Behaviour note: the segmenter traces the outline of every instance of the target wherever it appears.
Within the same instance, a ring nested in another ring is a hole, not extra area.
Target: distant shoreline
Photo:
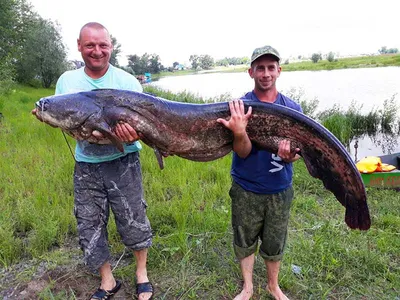
[[[343,58],[338,58],[331,62],[325,59],[314,63],[310,60],[305,61],[281,63],[282,71],[310,71],[333,70],[339,69],[362,68],[369,68],[393,66],[400,66],[400,53],[395,54],[388,54],[371,56],[367,56]],[[188,75],[203,74],[221,72],[226,73],[247,72],[249,65],[235,65],[237,66],[219,67],[215,67],[209,70],[194,71],[192,70],[186,70],[171,72],[162,72],[159,74],[154,74],[152,78],[159,78],[169,76],[177,76]]]

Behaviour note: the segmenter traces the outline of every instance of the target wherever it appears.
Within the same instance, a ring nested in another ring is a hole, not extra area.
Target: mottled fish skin
[[[155,149],[161,167],[162,165],[162,155],[176,155],[193,161],[210,161],[224,156],[232,151],[233,136],[231,131],[215,120],[219,118],[229,119],[230,114],[228,102],[207,104],[193,104],[170,101],[143,93],[119,90],[102,90],[61,95],[44,98],[37,102],[38,114],[45,122],[58,127],[77,139],[100,144],[114,143],[121,150],[121,142],[111,129],[120,121],[127,122],[135,129],[144,143]],[[352,229],[368,230],[371,224],[364,185],[358,170],[343,145],[325,128],[314,120],[295,110],[275,104],[245,101],[245,108],[252,106],[253,112],[247,127],[249,138],[257,147],[276,153],[279,140],[289,139],[293,148],[299,148],[310,175],[321,180],[326,188],[334,194],[337,199],[346,209],[345,222]],[[104,139],[96,139],[91,134],[94,129],[103,133]]]

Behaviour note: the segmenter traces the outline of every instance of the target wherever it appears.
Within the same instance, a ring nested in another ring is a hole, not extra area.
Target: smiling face
[[[264,92],[272,90],[276,90],[276,79],[280,77],[281,68],[279,64],[276,60],[269,56],[267,55],[261,57],[254,61],[251,67],[248,71],[249,75],[254,79],[255,85],[255,90],[257,91]]]
[[[110,57],[113,50],[113,46],[108,31],[104,27],[96,26],[89,26],[82,28],[78,42],[78,49],[81,53],[83,59],[85,63],[85,70],[87,74],[91,77],[96,79],[101,77],[105,74],[108,69]]]

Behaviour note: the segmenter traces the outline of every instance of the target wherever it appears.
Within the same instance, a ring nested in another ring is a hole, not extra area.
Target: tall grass
[[[233,98],[228,94],[223,94],[217,97],[211,98],[207,98],[199,96],[188,91],[184,91],[177,93],[172,93],[171,91],[165,90],[155,86],[147,85],[143,88],[145,92],[165,99],[187,103],[194,103],[201,104],[213,102],[219,102],[228,101]]]
[[[397,140],[399,137],[399,121],[398,108],[395,100],[396,94],[389,99],[384,100],[382,108],[372,110],[366,114],[360,114],[362,105],[358,105],[353,101],[346,112],[336,104],[331,108],[321,112],[317,111],[318,100],[308,101],[298,101],[306,110],[303,109],[305,114],[310,115],[333,133],[338,138],[340,142],[346,146],[348,150],[351,142],[360,138],[367,136],[377,145],[381,146],[383,153],[391,153],[397,145]]]
[[[148,214],[155,234],[153,247],[149,251],[149,276],[157,286],[156,299],[232,299],[240,290],[241,282],[240,269],[232,251],[232,234],[230,226],[230,202],[228,191],[231,181],[229,173],[231,160],[230,155],[212,162],[202,163],[185,160],[174,156],[165,158],[165,169],[160,171],[153,150],[144,145],[141,158],[146,199],[149,205]],[[372,228],[366,232],[349,230],[344,223],[344,209],[331,193],[327,192],[320,181],[310,177],[303,162],[298,160],[295,164],[294,186],[296,194],[291,213],[287,251],[283,261],[280,276],[281,286],[291,299],[396,299],[400,293],[400,215],[400,196],[396,191],[367,190],[372,219]],[[59,249],[67,246],[76,235],[76,223],[72,213],[73,205],[72,173],[74,162],[64,138],[60,131],[37,121],[30,113],[34,102],[42,96],[53,94],[52,90],[20,88],[6,99],[4,107],[4,119],[0,126],[0,261],[4,275],[23,259],[35,258],[63,265],[71,262],[60,260],[56,254]],[[266,276],[263,261],[258,257],[255,266],[255,299],[268,299],[265,290]],[[75,299],[75,291],[65,290],[56,295],[51,294],[56,283],[51,283],[38,298],[43,299]],[[119,257],[124,250],[112,221],[109,225],[110,241],[113,255]],[[118,266],[114,274],[128,284],[133,284],[134,264]],[[26,273],[20,280],[30,280]],[[68,142],[73,146],[75,141],[67,137]]]

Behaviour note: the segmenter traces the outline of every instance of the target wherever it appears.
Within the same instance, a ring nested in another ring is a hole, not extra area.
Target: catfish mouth
[[[44,122],[52,126],[58,127],[64,130],[80,132],[80,131],[87,126],[83,126],[87,121],[89,119],[97,113],[97,112],[92,113],[83,118],[83,119],[80,123],[74,122],[70,122],[75,118],[69,116],[69,122],[62,121],[57,118],[53,117],[53,115],[48,111],[49,105],[49,100],[45,98],[36,102],[35,104],[37,111],[37,116]],[[87,136],[88,129],[85,130],[85,136]]]
[[[47,109],[48,104],[48,100],[44,99],[40,100],[36,102],[35,103],[35,108],[37,109],[37,113],[39,113],[39,117],[42,117],[42,112],[46,111]]]

